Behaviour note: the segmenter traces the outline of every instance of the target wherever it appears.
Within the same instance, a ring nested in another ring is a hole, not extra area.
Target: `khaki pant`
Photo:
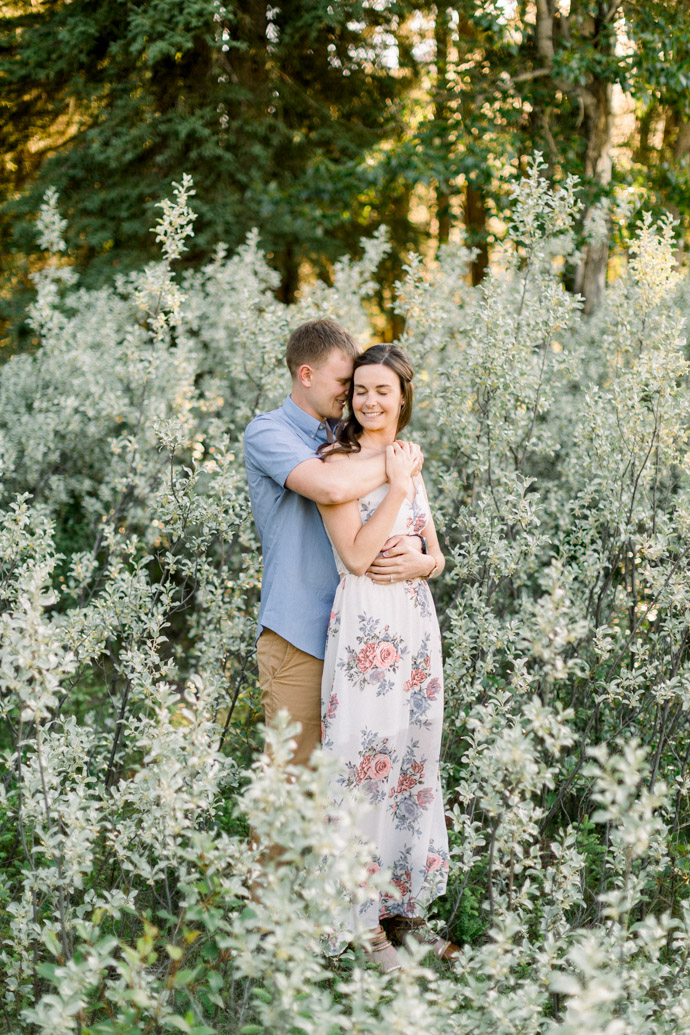
[[[297,744],[292,760],[295,764],[306,765],[314,749],[321,744],[321,684],[323,661],[303,652],[271,630],[263,629],[258,641],[257,653],[262,700],[265,722],[269,724],[281,707],[287,710],[292,720],[301,723],[302,731],[296,738]]]

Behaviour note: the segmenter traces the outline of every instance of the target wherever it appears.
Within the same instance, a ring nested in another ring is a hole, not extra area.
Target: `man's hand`
[[[429,574],[430,562],[430,556],[421,553],[421,542],[418,536],[398,535],[387,540],[382,549],[366,573],[374,582],[380,584],[403,581],[419,577],[425,577]]]
[[[404,444],[411,449],[413,455],[416,459],[417,463],[412,472],[411,477],[416,477],[421,473],[424,461],[424,456],[420,446],[416,443],[410,442],[405,442]],[[395,440],[401,443],[405,440]],[[398,539],[401,537],[393,537]]]

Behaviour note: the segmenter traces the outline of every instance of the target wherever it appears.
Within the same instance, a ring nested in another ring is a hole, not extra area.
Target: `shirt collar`
[[[289,420],[300,428],[303,432],[316,439],[326,441],[326,427],[325,423],[310,415],[295,403],[289,394],[286,398],[282,408]],[[328,422],[334,431],[340,421],[333,419]]]

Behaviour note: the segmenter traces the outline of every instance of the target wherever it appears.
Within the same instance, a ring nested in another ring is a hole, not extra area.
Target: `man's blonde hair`
[[[301,365],[306,364],[317,366],[323,362],[333,350],[339,350],[354,360],[360,353],[358,345],[349,333],[334,320],[327,318],[318,318],[303,323],[293,331],[288,341],[285,358],[289,370],[294,379]]]

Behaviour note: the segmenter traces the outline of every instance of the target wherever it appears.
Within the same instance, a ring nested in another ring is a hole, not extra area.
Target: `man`
[[[316,319],[298,326],[287,343],[286,360],[292,379],[292,391],[281,408],[256,417],[247,427],[244,442],[245,462],[254,519],[262,542],[264,565],[257,650],[264,716],[267,724],[282,707],[302,726],[292,761],[306,765],[314,748],[320,744],[320,689],[328,621],[338,581],[332,550],[315,503],[334,504],[360,498],[386,481],[384,457],[350,456],[347,464],[327,465],[315,453],[320,445],[330,440],[344,411],[355,358],[359,350],[354,340],[340,325],[329,319]],[[419,537],[402,535],[391,539],[368,573],[377,582],[428,576],[432,558],[421,553]]]

